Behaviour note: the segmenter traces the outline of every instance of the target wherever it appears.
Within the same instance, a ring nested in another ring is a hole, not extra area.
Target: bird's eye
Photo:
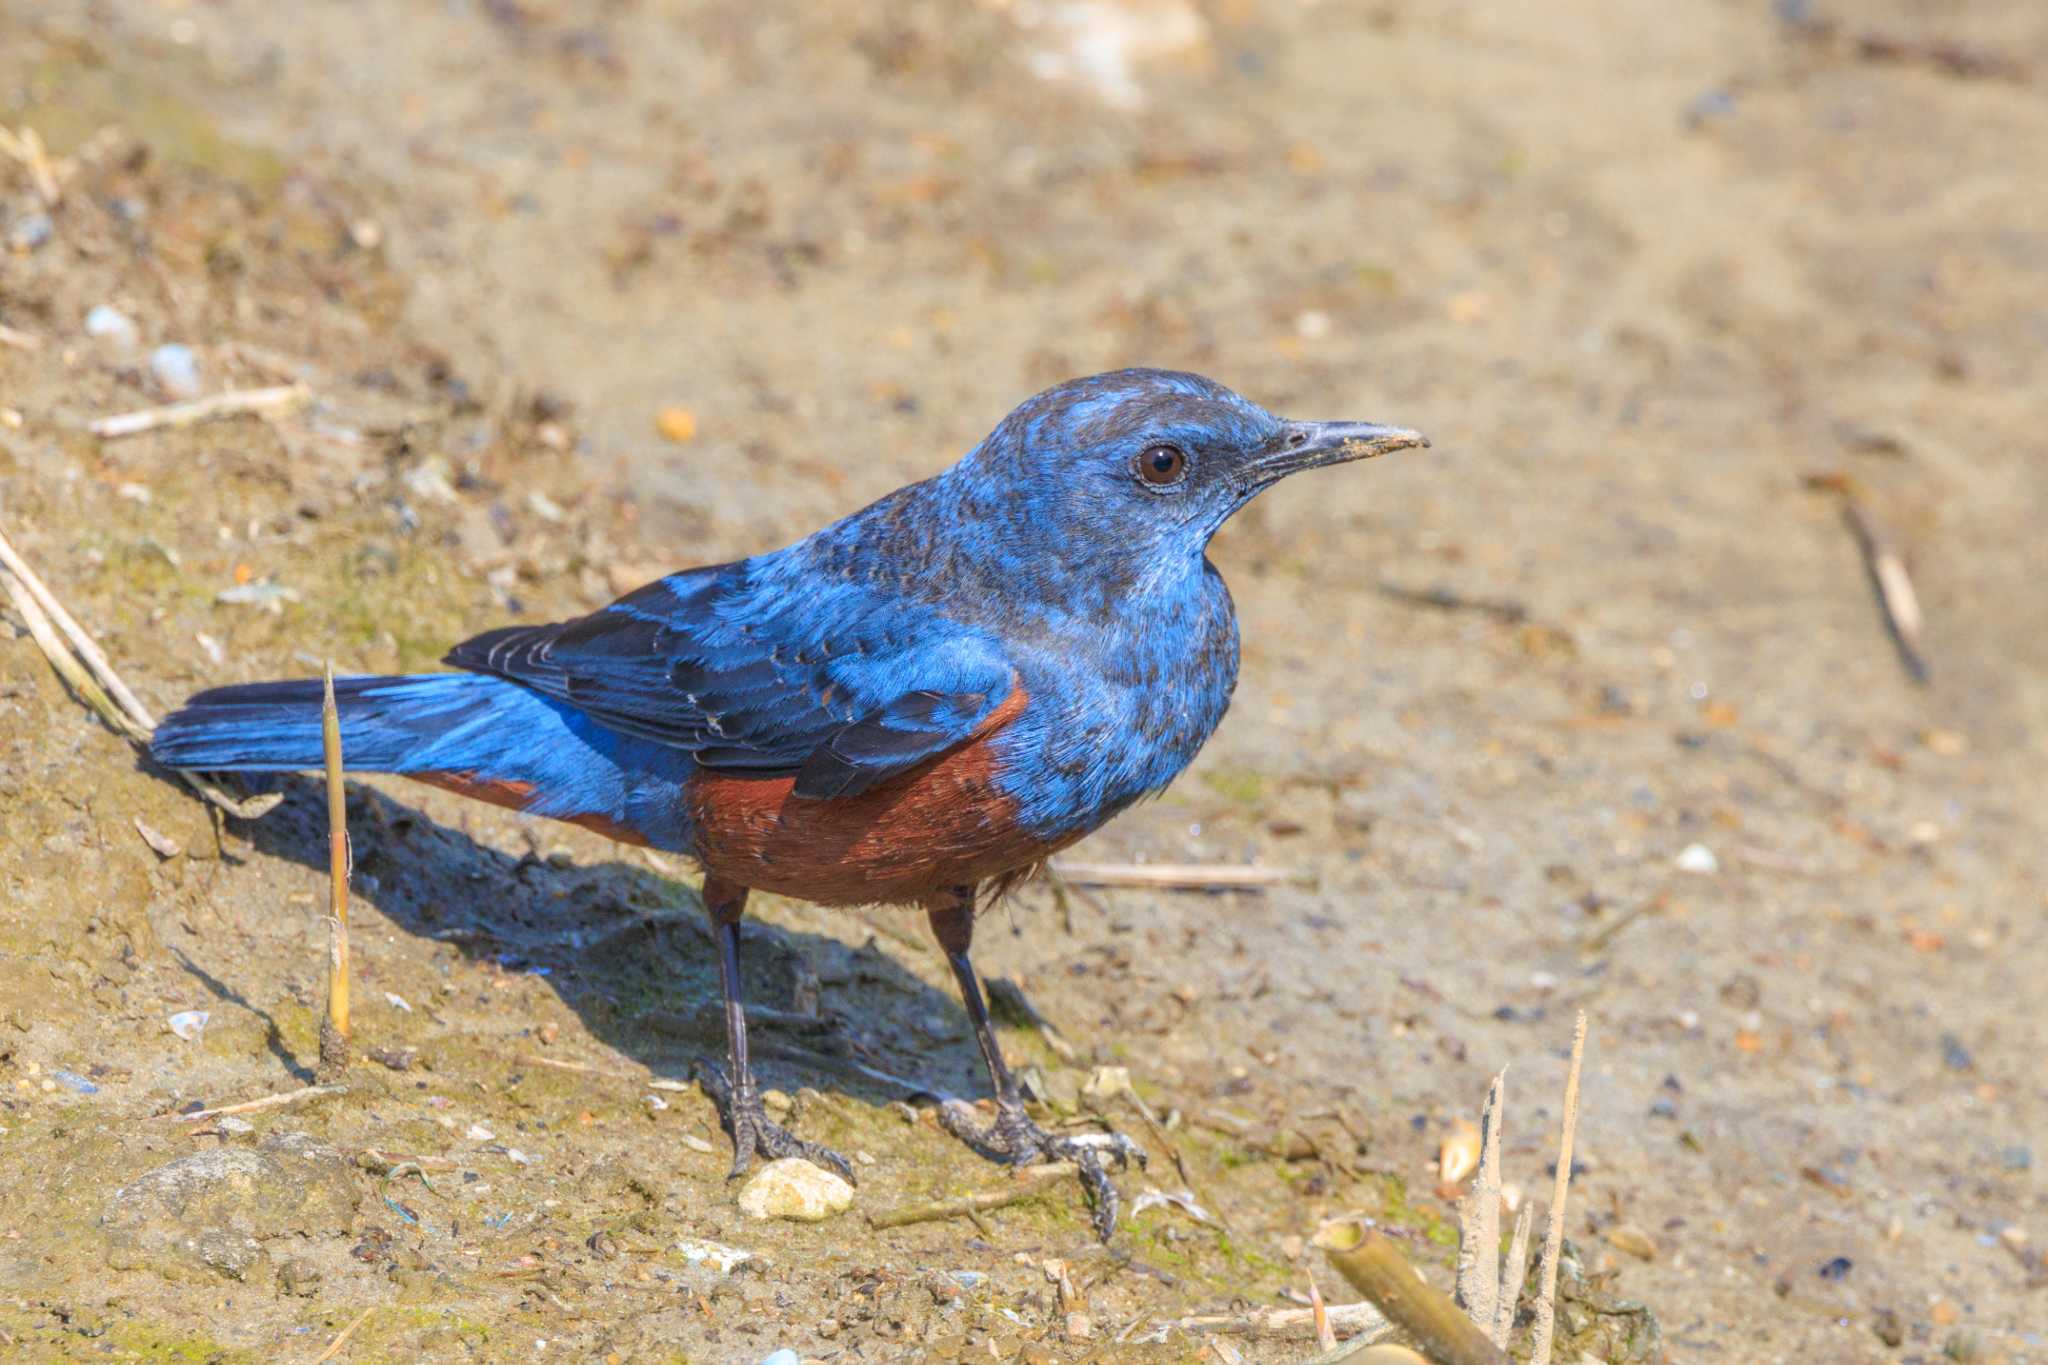
[[[1137,457],[1135,464],[1137,474],[1144,482],[1157,487],[1168,487],[1180,482],[1186,477],[1188,462],[1185,453],[1178,447],[1168,444],[1155,444],[1144,449]]]

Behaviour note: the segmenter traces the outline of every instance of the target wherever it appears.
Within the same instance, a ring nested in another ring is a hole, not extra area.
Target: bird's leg
[[[1146,1154],[1132,1141],[1119,1133],[1068,1138],[1047,1132],[1026,1114],[1018,1087],[1003,1059],[968,951],[973,933],[975,887],[962,885],[927,907],[930,925],[951,966],[986,1063],[995,1094],[998,1117],[985,1129],[973,1123],[969,1106],[957,1100],[942,1105],[938,1115],[942,1126],[986,1159],[1016,1166],[1042,1161],[1072,1161],[1095,1205],[1094,1225],[1099,1237],[1107,1243],[1115,1226],[1120,1199],[1102,1164],[1105,1155],[1121,1168],[1133,1157],[1143,1166]]]
[[[712,1063],[700,1064],[697,1077],[719,1110],[734,1144],[734,1162],[728,1178],[736,1178],[747,1172],[757,1149],[772,1158],[801,1157],[835,1170],[852,1182],[855,1176],[848,1162],[835,1151],[799,1139],[769,1119],[764,1110],[757,1081],[749,1066],[746,1024],[741,997],[737,951],[740,925],[748,894],[747,887],[708,877],[703,888],[703,899],[712,920],[720,954],[720,972],[728,1039],[728,1067],[723,1073]]]

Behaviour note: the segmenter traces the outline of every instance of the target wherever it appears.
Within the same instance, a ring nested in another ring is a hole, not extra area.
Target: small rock
[[[1131,1091],[1132,1087],[1129,1068],[1121,1066],[1098,1066],[1090,1075],[1081,1088],[1081,1098],[1097,1108]]]
[[[1608,1228],[1606,1238],[1611,1245],[1624,1252],[1645,1261],[1655,1260],[1658,1254],[1657,1244],[1647,1233],[1631,1225],[1621,1224]]]
[[[1817,1272],[1820,1277],[1827,1280],[1841,1280],[1847,1277],[1853,1267],[1853,1262],[1845,1256],[1837,1256],[1822,1264]]]
[[[658,432],[664,439],[677,444],[687,443],[696,437],[698,429],[698,420],[694,411],[686,407],[673,406],[662,409],[657,415],[655,424]]]
[[[287,1233],[318,1236],[346,1232],[359,1199],[347,1161],[338,1151],[302,1133],[275,1134],[254,1147],[223,1147],[178,1159],[147,1172],[114,1192],[100,1220],[115,1268],[138,1268],[173,1274],[196,1267],[237,1280],[247,1279],[263,1260],[262,1242]]]
[[[2008,1171],[2021,1172],[2031,1169],[2032,1162],[2031,1149],[2026,1146],[2016,1145],[2004,1148],[2000,1154],[2001,1165]]]
[[[134,322],[118,310],[102,303],[91,309],[85,318],[84,327],[88,335],[120,349],[130,349],[139,343],[139,333]]]
[[[1952,1034],[1944,1034],[1941,1039],[1944,1063],[1950,1070],[1967,1071],[1974,1068],[1974,1060],[1971,1053],[1959,1038]]]
[[[51,1077],[58,1083],[80,1094],[88,1095],[97,1094],[101,1087],[85,1077],[69,1070],[57,1068],[51,1071]]]
[[[1438,1170],[1440,1181],[1455,1186],[1476,1170],[1480,1162],[1482,1141],[1479,1126],[1468,1119],[1457,1119],[1439,1147]]]
[[[722,1274],[728,1274],[739,1265],[754,1259],[752,1252],[710,1241],[685,1238],[675,1244],[676,1251],[691,1265],[707,1265]]]
[[[198,1042],[210,1018],[209,1011],[190,1010],[179,1012],[169,1016],[166,1022],[171,1032],[180,1039],[187,1042]]]
[[[167,396],[174,399],[190,399],[198,396],[204,388],[197,354],[188,346],[176,342],[157,346],[149,356],[150,373]]]
[[[776,1089],[770,1089],[762,1091],[761,1098],[763,1107],[770,1117],[779,1121],[786,1120],[793,1108],[793,1101],[789,1095]]]
[[[1895,1311],[1889,1308],[1884,1308],[1877,1311],[1873,1320],[1873,1330],[1878,1337],[1887,1347],[1895,1349],[1902,1345],[1905,1334],[1903,1322]]]
[[[769,1163],[748,1181],[739,1198],[740,1209],[750,1217],[758,1219],[779,1218],[803,1222],[820,1222],[851,1207],[854,1190],[843,1178],[799,1158],[784,1158]]]
[[[791,1348],[780,1348],[761,1358],[757,1365],[801,1365],[800,1356]]]
[[[303,1258],[293,1258],[284,1262],[278,1269],[277,1278],[278,1291],[285,1296],[309,1298],[315,1295],[322,1280],[321,1271],[309,1261]]]
[[[1702,844],[1695,843],[1688,846],[1679,853],[1674,861],[1674,866],[1680,871],[1700,875],[1712,875],[1718,873],[1720,866],[1718,858],[1711,849]]]
[[[49,213],[34,211],[16,218],[9,226],[6,237],[6,248],[14,254],[26,255],[46,245],[53,237],[54,225]]]

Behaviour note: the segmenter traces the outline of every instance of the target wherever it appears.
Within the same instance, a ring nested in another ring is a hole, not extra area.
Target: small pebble
[[[791,1348],[780,1348],[761,1358],[758,1365],[801,1365],[800,1356]]]
[[[1966,1071],[1974,1068],[1974,1060],[1971,1053],[1955,1035],[1944,1034],[1941,1043],[1945,1065],[1951,1070]]]
[[[657,415],[655,424],[658,432],[664,439],[678,444],[690,442],[698,432],[698,420],[694,411],[686,407],[672,406],[662,409]]]
[[[103,303],[91,309],[86,316],[84,326],[88,335],[123,348],[134,347],[139,341],[139,333],[134,323],[125,314]]]
[[[1878,1338],[1888,1347],[1896,1348],[1902,1345],[1905,1335],[1904,1325],[1898,1314],[1890,1308],[1884,1308],[1877,1311],[1873,1320],[1873,1329]]]
[[[2016,1145],[2004,1148],[2000,1154],[2000,1162],[2006,1170],[2018,1172],[2030,1170],[2032,1163],[2030,1147]]]
[[[738,1199],[743,1213],[754,1219],[778,1218],[801,1222],[821,1222],[852,1207],[853,1189],[842,1177],[799,1158],[785,1158],[768,1163],[747,1182]]]
[[[1820,1277],[1827,1280],[1837,1281],[1846,1278],[1853,1267],[1853,1263],[1848,1257],[1838,1256],[1821,1265],[1817,1272]]]
[[[706,1264],[722,1274],[730,1273],[736,1266],[753,1259],[752,1252],[710,1241],[684,1238],[675,1243],[675,1250],[691,1265]]]
[[[1481,1155],[1481,1134],[1478,1125],[1467,1119],[1455,1120],[1440,1147],[1438,1169],[1440,1179],[1447,1184],[1456,1185],[1478,1168]]]
[[[1621,1224],[1609,1228],[1605,1237],[1611,1245],[1624,1252],[1645,1261],[1656,1260],[1658,1253],[1657,1244],[1648,1234],[1631,1225]]]
[[[150,354],[149,367],[153,378],[168,397],[175,399],[189,399],[197,396],[204,390],[197,354],[188,346],[176,343],[157,346]]]
[[[98,1093],[101,1088],[85,1077],[64,1069],[53,1069],[51,1075],[57,1082],[78,1093],[89,1095]]]
[[[210,1017],[207,1011],[190,1010],[179,1012],[169,1016],[166,1022],[170,1030],[180,1039],[187,1042],[197,1042],[201,1037]]]
[[[33,212],[16,219],[8,229],[6,243],[8,250],[16,254],[26,255],[43,247],[51,240],[54,230],[53,221],[47,213]]]
[[[1720,866],[1718,858],[1711,849],[1702,844],[1695,843],[1688,846],[1679,853],[1674,861],[1675,867],[1680,871],[1700,875],[1712,875],[1718,873]]]

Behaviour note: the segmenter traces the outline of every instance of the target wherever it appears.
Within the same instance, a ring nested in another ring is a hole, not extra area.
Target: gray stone
[[[324,1236],[346,1232],[360,1197],[346,1159],[336,1150],[301,1132],[269,1136],[253,1147],[222,1147],[181,1158],[144,1173],[113,1193],[100,1220],[115,1268],[149,1269],[175,1277],[199,1269],[238,1280],[250,1279],[267,1262],[262,1243],[285,1234]]]

